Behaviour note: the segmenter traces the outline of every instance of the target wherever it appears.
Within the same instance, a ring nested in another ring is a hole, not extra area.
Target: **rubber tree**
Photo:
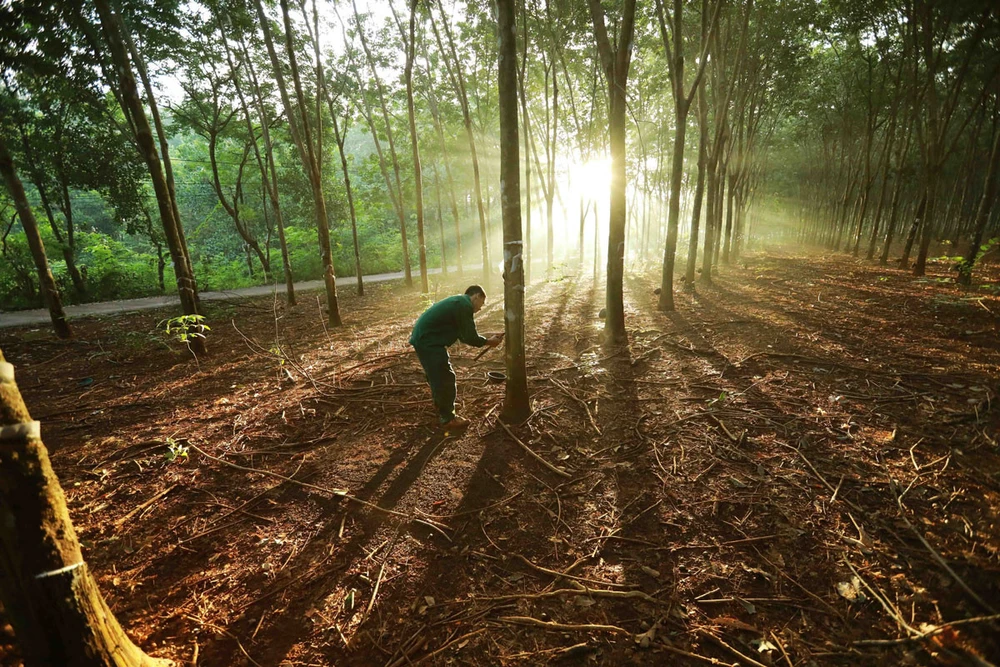
[[[998,186],[998,170],[1000,170],[1000,131],[995,130],[989,165],[984,187],[977,210],[972,238],[965,259],[958,265],[958,283],[970,286],[972,279],[972,273],[979,256],[986,226],[995,205]]]
[[[665,241],[658,309],[662,311],[671,311],[675,309],[673,294],[673,279],[680,213],[680,194],[683,175],[685,139],[688,112],[699,87],[706,67],[709,41],[703,43],[697,72],[690,90],[685,90],[683,42],[683,17],[682,0],[674,0],[669,30],[664,15],[663,0],[656,0],[657,20],[667,59],[674,106],[675,129],[670,181],[670,197],[668,205],[667,233]],[[716,7],[713,28],[718,18],[719,3]],[[702,11],[707,11],[707,0],[703,0]]]
[[[409,27],[406,42],[406,56],[404,74],[406,89],[407,107],[414,173],[414,185],[417,223],[419,262],[421,277],[421,289],[423,293],[429,292],[424,224],[423,180],[417,131],[413,84],[413,68],[416,52],[416,34],[415,30],[417,10],[419,0],[409,0]]]
[[[26,667],[167,667],[172,661],[149,657],[129,639],[101,595],[85,561],[69,515],[64,493],[51,465],[41,434],[39,422],[32,420],[15,381],[14,368],[0,352],[0,595],[6,619],[11,623]]]
[[[438,3],[442,23],[448,42],[452,61],[449,63],[436,23],[431,12],[432,28],[462,110],[464,124],[470,148],[473,170],[474,191],[479,218],[483,269],[483,284],[488,289],[490,285],[491,268],[489,258],[488,235],[486,216],[483,200],[479,160],[477,154],[475,137],[463,70],[449,23],[441,0]]]
[[[626,185],[626,121],[627,85],[632,53],[635,22],[636,0],[624,0],[619,23],[620,32],[613,47],[608,35],[604,11],[599,0],[588,0],[599,55],[608,91],[609,111],[609,142],[611,161],[610,207],[607,265],[605,339],[608,344],[626,343],[627,339],[625,327],[623,288],[625,244],[625,231],[627,220]]]
[[[277,186],[277,176],[273,156],[273,147],[268,126],[268,119],[256,75],[245,44],[243,32],[240,31],[240,45],[243,58],[241,62],[242,67],[254,93],[254,99],[260,123],[260,137],[264,142],[264,153],[262,154],[246,94],[244,91],[238,66],[229,43],[225,28],[225,23],[231,23],[229,15],[225,15],[217,8],[215,13],[219,36],[225,51],[228,65],[232,73],[232,81],[239,100],[264,189],[273,212],[278,233],[286,288],[286,298],[289,306],[295,306],[294,280],[291,268]]]
[[[331,326],[342,326],[330,245],[328,221],[320,160],[318,154],[321,145],[313,143],[311,126],[296,59],[287,0],[282,0],[281,9],[284,22],[289,69],[294,82],[297,106],[293,107],[283,73],[283,67],[278,58],[272,37],[268,18],[264,11],[261,0],[256,0],[255,4],[261,28],[292,138],[309,181],[313,197],[320,251],[323,264],[328,307],[328,321]],[[317,86],[322,87],[322,73],[319,69]],[[316,127],[320,127],[319,105],[317,107]],[[318,98],[317,105],[322,103]]]
[[[405,286],[412,287],[412,273],[410,261],[406,227],[406,215],[403,203],[403,189],[399,161],[396,150],[394,136],[390,114],[383,83],[378,71],[375,60],[363,26],[356,2],[352,0],[352,7],[358,34],[378,97],[384,123],[386,139],[389,147],[389,154],[392,164],[395,183],[396,210],[400,225]],[[375,135],[374,124],[371,129]],[[391,186],[389,195],[393,196]]]
[[[103,36],[115,68],[123,110],[134,129],[137,146],[148,168],[168,246],[173,263],[183,314],[188,317],[199,316],[199,309],[195,282],[174,199],[171,195],[152,133],[138,90],[130,59],[123,38],[124,27],[116,14],[112,11],[109,0],[95,0]],[[194,337],[190,344],[194,355],[202,356],[208,352],[204,337]]]
[[[525,358],[524,299],[525,292],[522,229],[521,224],[520,167],[518,120],[518,74],[516,50],[516,31],[515,0],[498,0],[498,71],[500,138],[500,193],[503,227],[504,263],[505,358],[507,377],[502,415],[506,421],[521,422],[530,415]]]
[[[0,174],[15,205],[16,210],[27,238],[29,248],[37,270],[40,288],[58,338],[70,338],[72,334],[63,311],[61,296],[50,269],[36,220],[4,139],[0,135]]]

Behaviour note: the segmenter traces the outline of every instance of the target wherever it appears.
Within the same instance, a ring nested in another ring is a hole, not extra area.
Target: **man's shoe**
[[[459,415],[457,415],[444,425],[446,429],[453,429],[464,428],[469,425],[469,421],[465,418]]]

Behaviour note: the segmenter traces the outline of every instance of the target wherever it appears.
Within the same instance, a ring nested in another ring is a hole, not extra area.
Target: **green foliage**
[[[204,316],[200,315],[182,315],[176,317],[170,318],[161,322],[161,326],[165,325],[164,330],[166,334],[189,346],[191,341],[196,338],[205,338],[204,332],[210,331],[210,327],[204,323]]]
[[[178,442],[171,437],[166,438],[167,451],[163,455],[166,462],[171,463],[181,460],[187,461],[189,458],[189,447]]]
[[[960,277],[968,279],[972,274],[975,268],[988,253],[995,248],[1000,246],[1000,237],[994,237],[981,245],[976,255],[971,261],[966,257],[959,257],[945,256],[937,258],[940,261],[946,261],[955,263],[953,268],[959,273]]]

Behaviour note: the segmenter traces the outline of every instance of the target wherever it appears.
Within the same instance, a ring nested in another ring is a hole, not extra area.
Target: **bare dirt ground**
[[[656,270],[627,277],[628,348],[608,349],[600,345],[602,294],[592,277],[565,267],[528,294],[529,370],[533,415],[508,433],[498,421],[503,385],[485,382],[484,371],[503,367],[499,350],[474,363],[472,348],[453,349],[462,411],[474,424],[464,433],[445,433],[437,426],[419,365],[405,343],[412,322],[429,301],[395,284],[372,285],[363,300],[342,290],[346,328],[326,331],[314,293],[292,311],[266,298],[209,307],[211,356],[198,361],[161,333],[162,312],[76,322],[78,340],[58,343],[46,331],[3,330],[0,340],[34,416],[40,420],[87,556],[104,593],[131,635],[150,653],[205,667],[360,665],[714,664],[781,665],[989,664],[1000,660],[1000,334],[1000,296],[943,282],[949,267],[935,264],[927,280],[837,256],[752,255],[693,293],[680,292],[676,314],[655,312]],[[502,329],[499,298],[479,313],[480,332]],[[19,664],[9,636],[0,642],[0,665]],[[461,278],[443,279],[434,299],[461,290]],[[979,280],[999,282],[997,267]]]

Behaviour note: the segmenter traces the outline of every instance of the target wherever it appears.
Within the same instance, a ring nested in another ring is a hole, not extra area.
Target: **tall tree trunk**
[[[715,260],[715,250],[717,237],[720,232],[716,223],[717,199],[718,191],[717,162],[710,157],[706,166],[706,210],[705,238],[704,242],[702,274],[700,280],[706,283],[710,283],[712,279],[712,265]]]
[[[462,260],[461,225],[454,183],[451,171],[447,145],[441,120],[436,96],[433,89],[433,83],[429,78],[427,89],[429,105],[433,122],[441,151],[441,160],[444,166],[449,192],[449,201],[453,219],[455,235],[457,272],[460,277],[463,273]],[[423,53],[427,73],[431,72],[430,60],[426,48],[426,42],[422,42],[424,46]],[[440,199],[440,188],[438,169],[435,165],[435,183],[438,190],[437,194]],[[447,265],[444,253],[444,242],[442,239],[442,268],[447,274]],[[440,200],[437,204],[440,212]]]
[[[624,315],[623,281],[625,246],[625,229],[627,221],[626,194],[626,112],[628,76],[631,62],[636,0],[625,0],[622,10],[616,49],[612,46],[607,34],[604,11],[599,0],[590,0],[589,5],[598,49],[608,88],[609,110],[609,138],[612,168],[611,179],[607,271],[605,337],[608,344],[624,344],[627,340]]]
[[[548,150],[548,172],[549,190],[546,203],[547,219],[547,271],[551,273],[554,262],[554,235],[553,202],[555,190],[555,173],[558,138],[559,106],[559,93],[557,67],[558,36],[550,35],[550,60],[552,68],[552,111],[551,138],[547,138]],[[559,20],[552,17],[550,0],[546,0],[545,9],[550,30],[556,28],[559,24]]]
[[[345,148],[346,126],[343,134],[340,130],[339,123],[332,102],[328,96],[329,107],[334,129],[335,138],[341,160],[341,166],[351,221],[353,246],[358,296],[364,296],[364,287],[357,227],[357,217]]]
[[[409,35],[406,47],[405,80],[407,99],[407,107],[413,160],[418,240],[419,263],[421,275],[421,286],[423,294],[429,292],[424,225],[424,218],[422,174],[416,123],[413,89],[413,78],[412,74],[416,48],[415,41],[415,28],[417,7],[419,0],[410,0]]]
[[[372,78],[375,82],[385,127],[386,136],[395,179],[395,190],[398,198],[397,215],[399,216],[405,285],[411,288],[413,284],[406,228],[406,218],[399,162],[395,148],[395,143],[388,106],[385,97],[385,92],[373,58],[355,1],[351,0],[354,13],[357,30],[366,58]]]
[[[221,40],[224,46],[230,68],[233,73],[232,80],[239,98],[265,193],[274,213],[279,239],[283,270],[286,286],[286,297],[288,305],[295,306],[294,283],[290,265],[282,215],[277,192],[277,180],[273,162],[273,152],[268,125],[268,121],[260,94],[258,82],[244,42],[241,35],[240,44],[243,57],[243,63],[247,69],[254,92],[261,128],[261,134],[265,144],[265,155],[261,154],[247,101],[236,72],[236,65],[231,53],[222,22],[221,12],[217,12],[216,16]],[[270,245],[268,241],[268,266],[270,261]],[[273,180],[269,175],[269,167]]]
[[[435,163],[433,167],[434,174],[435,202],[436,215],[438,222],[440,238],[441,256],[441,271],[443,276],[447,276],[449,272],[447,257],[445,228],[444,226],[439,169]]]
[[[656,15],[662,42],[667,55],[671,89],[674,102],[675,131],[671,171],[667,229],[661,277],[661,289],[658,302],[658,310],[672,312],[675,308],[673,294],[673,279],[680,213],[680,193],[683,176],[684,152],[687,117],[693,98],[700,86],[707,62],[708,49],[711,37],[717,23],[722,2],[716,3],[709,32],[703,41],[698,70],[690,92],[685,92],[684,73],[682,0],[673,0],[672,35],[668,34],[662,0],[656,0]],[[706,14],[708,10],[708,0],[702,0],[702,13]]]
[[[731,246],[733,231],[733,226],[734,182],[733,176],[727,164],[721,176],[725,178],[728,184],[726,192],[726,213],[725,238],[723,252],[723,262],[728,265],[731,261]]]
[[[52,468],[45,445],[41,440],[39,423],[31,419],[14,378],[14,368],[0,352],[0,531],[0,597],[27,666],[104,667],[167,667],[172,661],[150,658],[132,643],[103,599],[83,557],[67,508],[64,494]]]
[[[135,128],[137,145],[149,171],[168,245],[173,262],[179,295],[184,315],[189,316],[199,315],[196,286],[187,253],[179,218],[175,216],[176,209],[169,190],[147,117],[138,93],[136,82],[122,36],[122,27],[118,18],[112,11],[108,0],[95,0],[104,36],[117,72],[121,98],[126,105],[125,111],[131,118]],[[207,350],[204,337],[195,336],[190,343],[192,351],[199,356],[206,354]]]
[[[520,169],[518,123],[518,90],[517,73],[515,0],[498,0],[498,39],[499,43],[498,74],[500,118],[500,173],[504,250],[505,361],[507,377],[502,415],[506,421],[521,422],[530,415],[525,358],[524,297],[524,270],[522,250],[523,246],[520,213]]]
[[[903,269],[909,268],[909,260],[913,245],[918,231],[922,225],[925,214],[928,199],[926,187],[925,186],[920,202],[914,215],[899,263],[899,267]]]
[[[526,0],[521,0],[522,26],[522,48],[520,65],[518,71],[518,88],[524,132],[525,178],[524,196],[525,194],[524,263],[525,284],[530,286],[532,257],[531,230],[532,201],[531,197],[532,187],[530,149],[530,120],[527,103],[527,97],[525,82],[528,59],[527,55],[529,42]],[[582,235],[581,237],[581,263],[582,261]]]
[[[705,188],[708,154],[708,111],[703,79],[699,87],[697,95],[698,103],[699,145],[697,167],[697,177],[689,237],[689,246],[685,276],[685,288],[692,291],[695,286],[696,270],[700,224]],[[708,218],[705,231],[706,241],[706,253],[709,247],[708,242],[708,225],[712,221]]]
[[[333,269],[325,198],[323,193],[320,167],[313,149],[309,123],[306,114],[306,106],[299,77],[292,36],[287,0],[282,0],[281,6],[285,27],[290,69],[293,79],[300,115],[297,119],[289,97],[287,88],[271,35],[269,23],[260,0],[255,3],[260,24],[291,133],[312,190],[321,255],[324,266],[324,280],[327,295],[329,323],[333,326],[341,326],[336,286],[336,279]]]
[[[16,172],[12,158],[2,137],[0,137],[0,173],[14,203],[28,242],[29,248],[37,270],[40,288],[57,336],[64,339],[72,337],[72,333],[64,314],[59,291],[49,267],[44,247],[33,212],[28,201],[22,184]]]
[[[483,279],[484,285],[488,290],[492,271],[489,260],[488,237],[486,214],[483,202],[479,160],[478,159],[471,115],[465,86],[463,70],[443,5],[441,0],[438,3],[441,15],[441,19],[449,44],[449,48],[455,68],[453,74],[449,65],[448,72],[452,77],[463,115],[463,119],[469,143],[473,169],[474,190],[480,224],[480,230],[483,270]],[[447,58],[444,54],[444,48],[431,14],[432,24],[439,47],[447,65]]]
[[[966,285],[971,285],[972,276],[983,239],[986,226],[994,206],[997,193],[998,170],[1000,170],[1000,131],[995,130],[989,165],[984,187],[977,210],[973,234],[965,260],[959,266],[958,283]]]
[[[150,78],[144,62],[140,56],[131,37],[131,31],[123,28],[121,35],[140,77],[147,99],[153,121],[153,126],[156,130],[166,186],[177,229],[176,234],[181,247],[184,261],[186,265],[186,273],[191,276],[191,289],[196,306],[199,302],[199,296],[193,268],[180,215],[172,166],[169,151],[169,144],[156,101]],[[120,93],[118,99],[123,99]]]

